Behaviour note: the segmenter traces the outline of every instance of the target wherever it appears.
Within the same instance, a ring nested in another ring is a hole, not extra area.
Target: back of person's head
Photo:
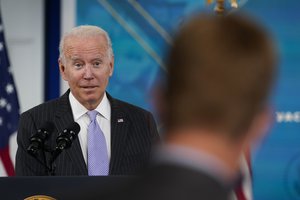
[[[110,59],[113,57],[113,53],[111,40],[107,32],[101,28],[97,26],[89,25],[83,25],[72,28],[69,32],[66,32],[63,36],[60,41],[59,47],[59,51],[60,53],[59,58],[62,59],[64,58],[64,49],[66,42],[68,39],[72,39],[72,37],[85,38],[99,36],[104,36],[106,40],[107,44],[107,52]]]
[[[255,116],[263,109],[265,108],[276,69],[276,52],[270,39],[270,35],[259,25],[251,19],[239,14],[225,16],[207,15],[203,14],[194,18],[182,27],[176,36],[168,60],[168,72],[169,72],[166,95],[167,114],[166,115],[168,129],[187,127],[200,127],[230,134],[230,136],[235,137],[245,131],[250,125]]]

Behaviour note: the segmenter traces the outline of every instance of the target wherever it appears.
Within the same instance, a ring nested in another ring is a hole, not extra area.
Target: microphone
[[[46,121],[37,131],[37,133],[36,133],[30,137],[30,143],[27,149],[27,152],[35,157],[40,149],[44,148],[44,145],[45,141],[49,136],[54,129],[54,125],[52,122]]]
[[[67,126],[68,127],[64,129],[63,132],[59,133],[59,134],[56,140],[57,145],[54,151],[53,151],[51,163],[52,163],[63,150],[66,149],[70,148],[72,143],[77,136],[80,130],[80,127],[78,123],[74,122],[73,122]]]
[[[70,147],[73,141],[77,136],[80,130],[80,127],[78,123],[74,122],[67,127],[67,128],[63,130],[63,132],[59,134],[56,140],[57,146],[56,148],[58,148],[62,150],[66,149]]]

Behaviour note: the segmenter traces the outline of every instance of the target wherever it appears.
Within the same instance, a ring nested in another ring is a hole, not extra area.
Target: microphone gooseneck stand
[[[52,128],[50,128],[46,130],[42,129],[42,131],[38,130],[37,134],[33,135],[30,139],[30,144],[28,148],[27,147],[27,152],[36,159],[39,163],[45,167],[46,173],[49,176],[55,176],[55,172],[56,168],[55,161],[62,151],[71,147],[72,143],[77,137],[78,134],[80,130],[80,127],[78,123],[74,122],[73,122],[65,129],[60,133],[56,139],[56,146],[53,150],[49,146],[45,145],[45,141],[48,137],[49,133],[53,131],[47,131]],[[42,154],[43,160],[42,160],[38,158],[38,153],[41,152]],[[50,154],[50,157],[47,161],[46,157],[46,153]]]

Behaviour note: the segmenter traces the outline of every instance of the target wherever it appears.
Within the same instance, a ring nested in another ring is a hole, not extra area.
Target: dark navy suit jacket
[[[111,146],[110,175],[133,175],[145,167],[149,159],[152,147],[155,143],[159,141],[159,137],[154,119],[151,113],[141,108],[113,98],[108,93],[107,95],[111,105]],[[48,175],[45,166],[38,161],[39,160],[43,162],[44,158],[47,160],[51,159],[51,154],[47,152],[45,157],[41,151],[38,155],[38,160],[27,153],[27,148],[29,145],[29,139],[45,121],[50,121],[54,123],[55,129],[50,138],[46,140],[46,144],[50,149],[54,149],[56,145],[56,139],[59,133],[65,129],[68,125],[74,121],[68,96],[70,91],[69,90],[59,98],[39,105],[23,113],[20,118],[17,139],[18,147],[16,157],[16,166],[15,168],[17,176],[39,176]],[[61,176],[88,175],[87,168],[83,156],[78,137],[76,138],[69,149],[64,150],[55,161],[55,175]]]

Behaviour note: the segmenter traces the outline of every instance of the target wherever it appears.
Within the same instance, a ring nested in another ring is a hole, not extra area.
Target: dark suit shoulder
[[[60,97],[40,104],[26,111],[21,114],[21,119],[30,117],[34,121],[38,123],[38,124],[47,121],[53,121],[55,115],[56,113],[65,111],[67,112],[71,112],[71,109],[70,104],[68,98],[68,92],[65,93],[65,94]]]
[[[186,199],[193,200],[205,199],[214,200],[228,200],[230,189],[230,187],[204,172],[187,167],[173,164],[160,164],[151,167],[140,177],[125,186],[118,192],[111,193],[108,199],[126,199],[137,200],[141,199],[146,200],[150,200],[154,199],[159,200],[167,200],[165,199],[180,200]]]
[[[149,121],[151,125],[150,126],[156,126],[156,123],[154,118],[151,112],[147,110],[132,104],[119,99],[118,99],[111,97],[107,92],[107,96],[110,102],[111,106],[112,114],[112,118],[124,116],[128,117],[128,119],[129,119],[135,123],[138,122],[142,121],[146,121],[148,122],[147,124],[149,125]]]
[[[117,99],[113,99],[114,103],[118,105],[118,107],[124,111],[124,112],[131,113],[134,111],[134,112],[142,114],[152,114],[147,110],[142,108],[127,102]]]
[[[58,97],[57,99],[54,99],[40,104],[33,107],[22,113],[22,114],[25,113],[33,113],[38,112],[42,110],[44,110],[49,107],[55,107],[55,105],[57,105],[59,101]]]
[[[111,96],[107,95],[109,100],[111,104],[111,130],[112,148],[111,165],[111,169],[110,173],[113,175],[126,175],[135,174],[145,167],[148,163],[150,157],[151,151],[152,146],[159,141],[159,137],[155,121],[151,113],[139,107],[123,101],[117,99],[113,99]]]

